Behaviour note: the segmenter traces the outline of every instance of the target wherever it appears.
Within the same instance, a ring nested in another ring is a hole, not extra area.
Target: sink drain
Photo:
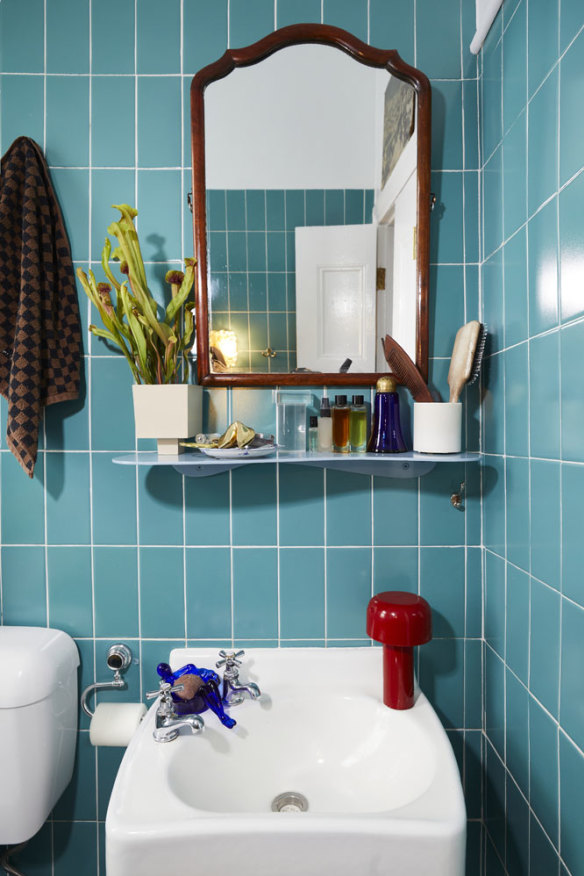
[[[277,812],[306,812],[308,809],[308,800],[304,795],[298,792],[291,791],[282,793],[276,796],[272,802],[271,807],[272,811]]]

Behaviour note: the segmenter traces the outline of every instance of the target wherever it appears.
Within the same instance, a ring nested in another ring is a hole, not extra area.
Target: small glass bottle
[[[315,416],[310,416],[309,424],[308,437],[308,452],[314,452],[318,450],[318,418]]]
[[[372,427],[367,451],[374,453],[399,453],[407,450],[401,431],[399,408],[399,397],[396,391],[395,380],[390,376],[380,378],[377,382]]]
[[[365,452],[367,447],[367,410],[364,404],[364,397],[361,395],[353,395],[352,400],[349,417],[350,448],[352,452]]]
[[[347,453],[350,451],[349,434],[349,408],[346,395],[337,395],[335,398],[335,403],[332,410],[332,421],[333,451],[339,453]]]
[[[333,448],[332,437],[332,424],[331,411],[328,397],[322,397],[321,402],[318,423],[318,450],[321,452],[332,452]]]

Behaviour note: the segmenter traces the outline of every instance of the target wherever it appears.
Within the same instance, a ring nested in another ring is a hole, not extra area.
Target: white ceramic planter
[[[178,454],[181,449],[177,441],[186,439],[202,431],[202,403],[203,391],[201,386],[186,384],[173,384],[169,385],[136,385],[132,386],[134,410],[136,438],[157,438],[159,453]]]
[[[461,449],[462,415],[462,402],[452,403],[429,402],[427,403],[414,403],[413,410],[413,449],[418,452],[437,453],[459,453]]]

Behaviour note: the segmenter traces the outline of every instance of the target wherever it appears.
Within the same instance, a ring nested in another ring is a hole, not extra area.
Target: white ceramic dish
[[[231,448],[199,448],[201,452],[210,457],[220,459],[258,458],[268,456],[276,452],[276,445],[272,444],[254,448],[241,448],[237,447]]]

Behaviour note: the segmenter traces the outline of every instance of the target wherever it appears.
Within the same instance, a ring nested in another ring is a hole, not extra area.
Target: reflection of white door
[[[375,304],[377,228],[373,224],[347,226],[296,227],[296,292],[297,366],[317,371],[336,372],[347,357],[352,360],[351,372],[375,372],[376,324]]]

